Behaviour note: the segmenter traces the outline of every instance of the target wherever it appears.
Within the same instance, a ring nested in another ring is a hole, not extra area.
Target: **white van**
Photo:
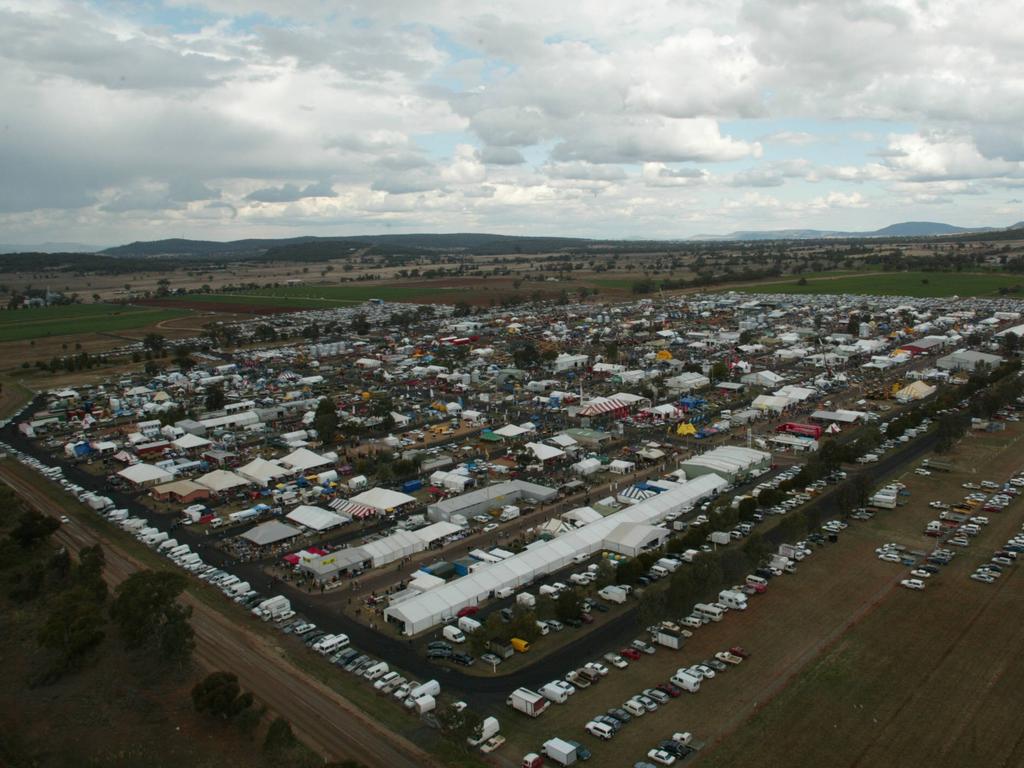
[[[333,636],[327,643],[322,640],[317,643],[317,650],[324,656],[342,649],[349,645],[349,639],[347,635],[343,634]]]
[[[613,729],[606,724],[594,721],[591,721],[586,724],[585,729],[592,736],[605,740],[609,740],[613,737],[614,733]]]
[[[363,675],[368,680],[373,681],[390,671],[389,666],[386,662],[379,662],[366,670]]]
[[[657,565],[653,565],[650,569],[650,573],[658,578],[664,578],[669,575],[669,571],[665,568],[661,566]]]
[[[538,692],[547,700],[555,703],[562,704],[566,702],[568,698],[568,694],[566,690],[558,686],[553,683],[549,683],[539,688]]]
[[[459,644],[464,643],[466,640],[465,634],[457,626],[451,625],[446,625],[442,631],[442,636],[448,641]]]
[[[693,693],[699,692],[701,682],[699,678],[691,675],[684,669],[679,669],[675,675],[670,678],[671,682],[684,690]]]
[[[724,611],[715,605],[699,603],[694,606],[694,613],[702,618],[706,618],[711,621],[720,622],[724,616]]]
[[[535,623],[539,632],[542,636],[546,636],[550,633],[550,629],[547,623],[538,619]]]

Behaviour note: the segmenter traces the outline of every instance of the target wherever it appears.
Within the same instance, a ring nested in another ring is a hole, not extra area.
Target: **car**
[[[622,708],[618,707],[614,707],[608,710],[608,716],[615,718],[623,723],[627,723],[632,720],[632,716]]]
[[[608,605],[601,603],[594,603],[592,606],[593,609],[603,613],[607,613],[610,609]]]
[[[483,654],[479,657],[482,662],[490,665],[495,666],[502,663],[503,659],[495,654],[487,652]]]
[[[921,569],[916,568],[910,571],[910,575],[917,578],[922,579],[926,579],[930,578],[932,574],[928,571]]]
[[[671,698],[677,698],[682,695],[682,689],[670,682],[663,682],[656,685],[657,690],[661,691]]]
[[[640,659],[642,655],[640,651],[635,648],[630,647],[626,647],[619,650],[619,655],[627,659],[635,661]]]
[[[453,659],[454,654],[452,650],[440,648],[427,650],[426,658],[434,660],[446,660]]]
[[[596,722],[602,723],[610,727],[614,732],[618,732],[623,727],[623,723],[615,718],[604,715],[597,715],[592,720]]]
[[[545,621],[550,631],[562,631],[565,625],[561,622],[554,619],[547,619]]]
[[[498,529],[499,525],[496,523],[490,523],[483,526],[482,531],[485,533],[491,532]]]
[[[580,628],[582,625],[582,620],[575,618],[567,618],[564,622],[565,624],[574,628]]]
[[[403,701],[407,698],[410,691],[419,686],[419,683],[412,681],[406,681],[399,685],[391,694],[396,700]]]
[[[737,645],[732,647],[728,649],[730,653],[743,659],[749,659],[750,653],[746,651],[743,647]]]
[[[984,572],[978,571],[971,574],[969,578],[973,580],[985,583],[992,584],[997,580],[994,577]]]
[[[597,673],[602,677],[607,676],[609,672],[608,668],[602,664],[598,662],[590,662],[584,665],[584,669],[589,669]]]
[[[920,591],[925,589],[925,583],[919,579],[905,579],[900,581],[900,584],[908,589]]]
[[[697,668],[702,674],[705,678],[709,679],[713,679],[717,674],[715,670],[703,663],[693,664],[693,667]]]
[[[633,764],[633,768],[658,768],[654,764],[646,761],[638,761]]]
[[[653,712],[657,710],[659,706],[658,702],[647,696],[642,694],[638,694],[633,697],[632,701],[639,703],[646,711]]]
[[[672,740],[681,745],[685,746],[689,746],[694,738],[691,732],[675,732],[672,736]]]
[[[648,643],[638,639],[632,641],[631,646],[646,654],[653,654],[656,652],[656,648]]]
[[[717,659],[708,659],[701,663],[709,666],[717,672],[723,672],[728,670],[728,665],[722,661]]]
[[[668,766],[673,765],[677,758],[672,754],[663,749],[653,748],[647,752],[647,757],[657,763]]]
[[[660,705],[668,703],[672,697],[657,688],[647,688],[643,690],[643,695],[652,699]]]
[[[449,643],[445,641],[433,641],[427,644],[427,650],[445,650],[452,651],[454,647]]]
[[[579,617],[581,622],[585,624],[593,624],[594,620],[593,616],[589,613],[585,612],[582,612]]]
[[[568,695],[572,695],[576,692],[576,688],[572,684],[562,680],[554,680],[551,684],[563,691]]]
[[[475,659],[472,655],[465,653],[455,653],[451,655],[451,660],[463,666],[470,666],[475,663]]]
[[[715,654],[715,658],[719,661],[728,664],[737,665],[743,662],[743,658],[727,651],[723,651]]]
[[[66,515],[61,515],[59,519],[62,524],[70,523],[71,521],[70,517]]]
[[[577,758],[582,761],[588,761],[592,756],[592,752],[581,743],[573,740],[566,740],[566,742],[575,748]]]
[[[617,668],[624,669],[628,667],[629,665],[627,661],[619,655],[614,653],[606,653],[603,657],[605,661],[606,661]]]

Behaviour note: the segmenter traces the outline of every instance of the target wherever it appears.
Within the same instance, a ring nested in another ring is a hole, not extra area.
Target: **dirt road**
[[[399,768],[437,765],[433,758],[405,739],[367,718],[346,699],[289,664],[282,654],[262,637],[246,630],[187,592],[182,600],[193,609],[192,623],[197,641],[195,659],[204,669],[230,671],[237,675],[242,686],[289,720],[302,740],[327,760],[354,758],[367,765]],[[33,507],[46,514],[58,516],[64,513],[50,498],[14,472],[11,466],[0,465],[0,478]],[[106,559],[105,576],[113,587],[144,567],[126,552],[107,541],[102,542]],[[58,531],[56,538],[74,551],[101,541],[92,531],[74,519]]]

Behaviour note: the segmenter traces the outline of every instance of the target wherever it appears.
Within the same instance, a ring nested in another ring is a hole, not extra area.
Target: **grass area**
[[[0,342],[15,341],[55,336],[123,331],[137,329],[189,314],[189,310],[168,309],[107,304],[84,304],[44,307],[0,312]]]
[[[1001,288],[1011,288],[1024,285],[1024,277],[994,273],[918,272],[892,272],[883,274],[835,276],[841,273],[828,273],[817,275],[792,276],[783,281],[768,282],[739,287],[734,290],[749,293],[826,294],[902,295],[916,297],[981,296],[998,295]],[[807,280],[806,284],[798,284],[801,279]]]
[[[179,297],[182,301],[209,303],[226,303],[244,305],[260,304],[310,309],[330,308],[362,303],[370,299],[379,299],[398,302],[412,300],[445,291],[460,292],[465,289],[458,288],[388,285],[368,283],[344,285],[299,285],[247,290],[243,293],[205,294],[195,294]]]

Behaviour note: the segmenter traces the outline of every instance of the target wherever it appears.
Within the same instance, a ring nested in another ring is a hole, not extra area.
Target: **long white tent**
[[[591,554],[605,548],[605,539],[623,523],[657,524],[670,514],[691,508],[698,502],[716,494],[728,484],[715,474],[707,474],[689,482],[551,540],[534,542],[522,552],[499,562],[479,568],[470,574],[390,606],[384,612],[387,619],[401,625],[404,635],[416,635],[456,615],[462,608],[479,604],[497,590],[521,586],[571,563],[574,557],[581,554]]]

